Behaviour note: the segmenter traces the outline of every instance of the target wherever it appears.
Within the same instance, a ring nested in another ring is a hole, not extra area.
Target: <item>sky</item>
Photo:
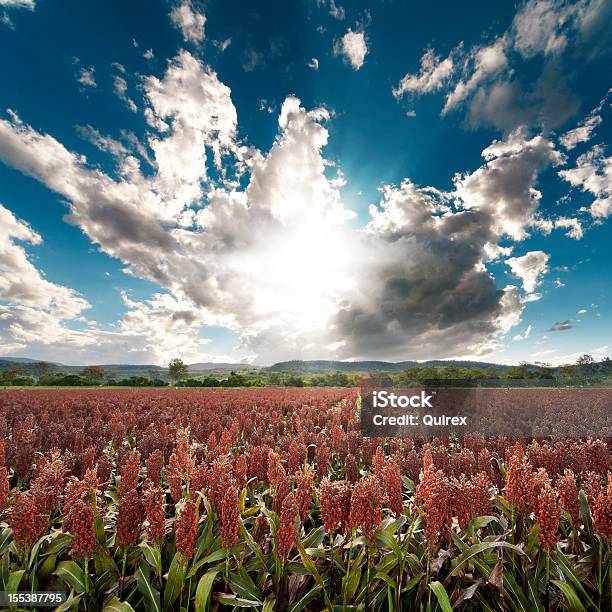
[[[501,362],[569,363],[585,352],[602,359],[612,347],[610,216],[612,212],[611,102],[612,4],[605,0],[500,2],[300,0],[258,3],[231,0],[107,1],[0,0],[0,354],[67,363],[166,363],[174,356],[189,362],[238,361],[266,364],[288,359],[396,360],[454,358]]]

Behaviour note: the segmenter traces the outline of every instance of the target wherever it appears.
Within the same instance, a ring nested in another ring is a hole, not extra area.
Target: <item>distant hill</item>
[[[495,367],[502,371],[506,371],[512,366],[487,362],[463,360],[449,360],[407,361],[394,362],[380,361],[293,360],[276,363],[270,366],[258,366],[242,363],[226,363],[204,362],[189,364],[190,376],[195,377],[205,375],[225,376],[229,371],[257,371],[311,374],[330,372],[385,373],[397,373],[412,367],[437,367],[456,366],[462,368],[482,368]],[[101,364],[104,369],[119,379],[134,376],[148,376],[153,372],[162,379],[166,373],[168,368],[147,364]],[[26,358],[0,357],[0,370],[21,366],[30,374],[39,361]],[[85,365],[67,365],[59,363],[50,363],[50,369],[54,372],[79,373]]]
[[[270,371],[279,372],[297,372],[312,373],[341,371],[346,372],[379,372],[396,373],[414,367],[443,367],[452,365],[463,368],[481,368],[496,367],[503,371],[509,368],[510,366],[484,362],[457,360],[431,360],[422,362],[412,361],[391,362],[381,361],[348,361],[316,360],[308,361],[294,360],[277,363],[266,369]]]
[[[117,379],[135,376],[147,376],[154,371],[156,376],[163,378],[168,368],[149,364],[97,364],[69,365],[53,362],[48,362],[51,372],[79,373],[87,365],[100,365],[109,373],[113,373]],[[191,376],[196,376],[242,370],[260,369],[244,363],[226,363],[204,362],[202,363],[189,364],[189,371]],[[40,364],[40,360],[16,357],[0,357],[0,370],[20,367],[30,374],[34,371],[35,364]]]

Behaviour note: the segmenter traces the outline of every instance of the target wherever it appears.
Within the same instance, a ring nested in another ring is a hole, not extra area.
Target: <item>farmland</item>
[[[459,438],[426,440],[365,438],[360,433],[358,389],[347,388],[139,389],[4,390],[0,395],[0,591],[63,591],[68,601],[59,609],[116,610],[372,610],[478,610],[611,609],[612,490],[609,440]]]

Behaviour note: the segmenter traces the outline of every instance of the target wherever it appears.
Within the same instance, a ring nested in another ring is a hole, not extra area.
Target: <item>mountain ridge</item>
[[[496,367],[503,371],[512,366],[487,362],[464,360],[429,360],[421,362],[410,360],[397,362],[374,360],[346,361],[333,360],[291,360],[278,362],[268,366],[255,365],[243,363],[221,362],[200,362],[188,364],[190,375],[196,376],[208,373],[251,370],[259,370],[271,372],[319,373],[328,372],[376,372],[397,373],[412,367],[438,367],[453,366],[467,368],[481,368]],[[92,365],[103,367],[107,372],[113,372],[119,377],[146,376],[154,372],[162,376],[166,371],[166,367],[149,364],[94,364],[70,365],[57,362],[47,362],[52,372],[78,373],[85,367]],[[19,357],[0,357],[0,370],[21,367],[30,373],[41,360]]]

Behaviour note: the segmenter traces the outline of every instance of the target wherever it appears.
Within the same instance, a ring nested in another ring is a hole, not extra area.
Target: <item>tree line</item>
[[[188,365],[179,358],[173,358],[164,373],[157,369],[151,369],[147,376],[141,375],[120,378],[113,372],[107,371],[103,366],[85,366],[79,373],[53,372],[53,365],[39,361],[28,368],[18,365],[0,371],[0,386],[105,386],[160,387],[171,385],[185,387],[252,387],[283,386],[292,387],[319,386],[348,387],[357,385],[364,375],[360,373],[340,372],[327,372],[307,375],[297,372],[280,372],[258,369],[242,372],[231,371],[225,376],[191,376]],[[394,386],[431,385],[468,386],[486,384],[505,386],[518,384],[583,385],[595,385],[608,384],[612,375],[612,362],[608,357],[599,363],[590,355],[584,354],[575,363],[556,367],[546,363],[523,363],[505,369],[494,366],[486,368],[465,368],[452,364],[443,367],[419,366],[409,368],[397,374],[375,374],[377,382]]]

